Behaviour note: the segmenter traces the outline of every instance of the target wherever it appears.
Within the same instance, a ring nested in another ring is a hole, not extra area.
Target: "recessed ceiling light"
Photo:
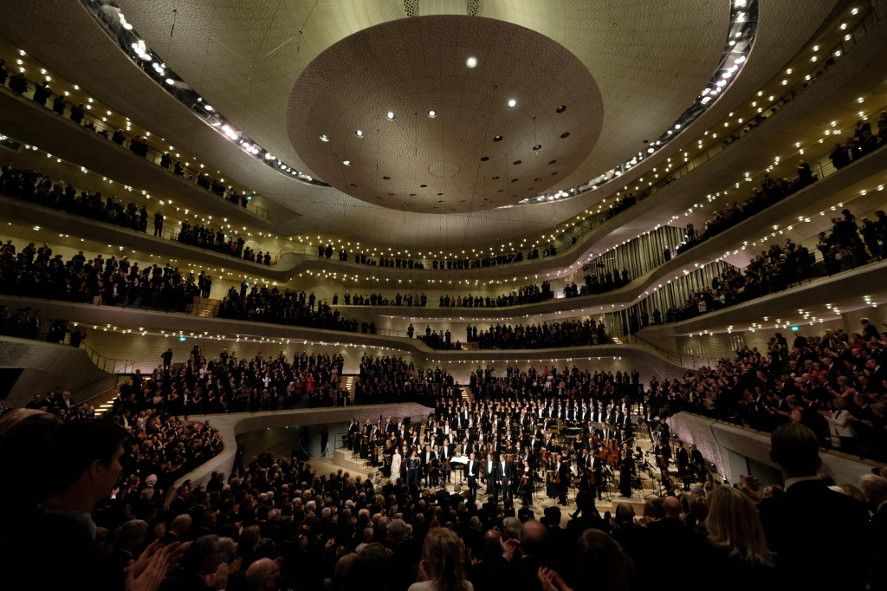
[[[175,84],[174,83],[174,80],[170,78],[166,78],[165,80],[166,84],[171,85]]]
[[[494,142],[498,142],[502,140],[504,136],[500,135],[495,135],[493,139]]]
[[[517,100],[513,98],[509,98],[507,102],[507,106],[510,108],[512,108],[516,107],[517,103]]]
[[[351,161],[349,160],[343,160],[342,163],[345,166],[349,166],[351,165]]]
[[[386,114],[386,118],[389,120],[394,120],[396,116],[394,111],[388,111]]]
[[[324,142],[329,142],[329,137],[325,134],[321,134],[319,137],[320,140]]]
[[[542,146],[539,144],[537,144],[532,147],[532,149],[535,151],[541,149]]]
[[[485,162],[489,160],[489,157],[487,156],[483,156],[479,159],[483,162]]]
[[[558,113],[562,113],[567,109],[566,105],[561,105],[556,108],[556,112]]]
[[[466,65],[469,69],[473,69],[474,68],[478,65],[478,61],[476,57],[472,56],[471,56],[466,59]]]
[[[437,115],[436,111],[434,110],[429,110],[427,114],[429,118],[435,118]]]
[[[563,133],[559,136],[563,139],[569,136],[570,134],[569,132],[565,132]]]
[[[364,134],[363,130],[357,129],[354,133],[356,137],[361,138],[365,137],[364,136]]]

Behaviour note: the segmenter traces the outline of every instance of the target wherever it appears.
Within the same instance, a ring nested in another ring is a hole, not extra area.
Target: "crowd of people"
[[[506,307],[541,302],[555,297],[549,282],[545,281],[540,285],[533,284],[521,287],[506,294],[501,294],[497,296],[481,296],[468,294],[464,296],[441,295],[439,301],[439,307],[444,308],[456,307],[461,308],[475,308]]]
[[[766,350],[744,348],[737,352],[735,360],[723,359],[715,366],[700,368],[676,380],[652,381],[648,393],[649,402],[655,413],[689,410],[748,425],[757,429],[771,431],[784,422],[801,422],[813,431],[821,445],[864,456],[883,462],[887,461],[887,338],[866,318],[860,333],[849,335],[838,329],[826,332],[823,336],[808,337],[799,333],[791,344],[779,333],[771,339]]]
[[[245,209],[251,200],[251,196],[225,185],[222,179],[212,178],[208,172],[199,173],[188,170],[188,162],[175,160],[169,152],[163,152],[158,163],[151,153],[152,149],[148,142],[147,136],[137,135],[132,136],[124,130],[110,128],[108,124],[88,115],[89,109],[81,103],[75,105],[68,102],[63,94],[53,94],[49,81],[41,81],[33,84],[33,101],[95,133],[141,157],[154,162],[163,168],[172,172],[178,177],[187,179],[218,196]],[[29,83],[24,74],[20,72],[8,73],[4,59],[0,58],[0,86],[7,85],[15,94],[23,95],[28,92]]]
[[[453,341],[451,333],[448,328],[439,332],[435,329],[431,329],[430,326],[426,326],[425,335],[419,335],[418,338],[432,349],[439,350],[458,350],[462,349],[462,345],[459,340]],[[407,338],[413,338],[414,332],[414,326],[410,324],[407,330]]]
[[[130,262],[126,256],[118,259],[114,256],[105,258],[100,254],[88,260],[81,250],[66,262],[60,254],[53,255],[52,249],[45,244],[39,247],[30,242],[19,253],[11,240],[0,247],[0,292],[11,295],[46,298],[93,304],[149,308],[171,312],[185,312],[196,297],[202,294],[192,273],[185,274],[170,264],[163,266],[153,264],[142,269],[137,262]]]
[[[368,295],[360,294],[353,295],[346,291],[342,299],[345,305],[378,306],[396,306],[419,307],[425,307],[427,303],[427,296],[424,294],[416,294],[410,293],[402,294],[397,292],[393,298],[389,298],[381,294],[374,292]],[[331,298],[333,307],[339,304],[339,296],[337,292]]]
[[[303,291],[281,290],[276,287],[261,287],[254,285],[250,288],[247,282],[243,282],[239,291],[232,286],[219,305],[217,315],[223,318],[230,318],[271,323],[313,327],[341,331],[368,333],[375,333],[375,323],[360,322],[356,320],[344,318],[339,310],[333,308],[325,301],[317,301],[313,293],[307,294]]]
[[[878,132],[874,134],[870,121],[860,120],[856,122],[854,133],[844,142],[837,143],[828,157],[836,169],[840,169],[882,146],[887,144],[887,111],[882,111],[877,121]]]
[[[817,248],[823,256],[822,261],[816,261],[815,256],[806,247],[787,240],[784,245],[772,244],[749,262],[744,269],[730,268],[713,279],[711,287],[691,294],[683,304],[669,307],[664,315],[656,308],[650,318],[644,307],[637,307],[630,312],[626,329],[632,333],[652,323],[680,321],[786,289],[790,286],[804,280],[848,270],[882,258],[887,244],[887,214],[878,210],[875,221],[864,218],[862,229],[856,222],[855,216],[845,208],[840,217],[832,218],[832,231],[819,233]]]
[[[565,286],[563,292],[566,298],[605,293],[624,286],[630,282],[631,278],[628,270],[624,269],[620,272],[618,269],[597,270],[595,273],[588,273],[583,277],[584,285],[578,285],[574,282]]]
[[[104,198],[100,192],[78,191],[73,185],[52,179],[36,171],[16,169],[9,161],[0,170],[0,194],[35,203],[40,205],[143,232],[148,230],[149,213],[144,203],[140,206],[132,202],[126,204],[113,195]],[[229,236],[220,228],[215,230],[211,227],[184,222],[175,238],[180,242],[269,266],[271,262],[270,253],[255,252],[249,247],[244,248],[243,236]],[[153,236],[164,238],[165,216],[160,212],[154,212],[153,217]]]
[[[179,366],[167,350],[157,371],[126,386],[105,423],[90,420],[92,409],[60,389],[29,404],[29,416],[16,411],[0,419],[0,460],[22,486],[3,488],[4,510],[9,512],[0,545],[11,565],[10,576],[26,575],[40,589],[44,583],[135,589],[155,578],[153,589],[245,589],[318,588],[416,591],[455,580],[462,589],[588,590],[649,588],[665,577],[691,589],[707,587],[714,576],[730,589],[781,588],[792,582],[811,588],[876,589],[884,573],[887,479],[872,474],[838,488],[817,476],[822,430],[813,415],[830,413],[786,407],[762,422],[761,406],[781,407],[795,395],[805,406],[818,397],[810,387],[822,383],[831,400],[864,398],[857,411],[881,404],[881,423],[870,426],[884,431],[882,398],[887,381],[880,363],[887,340],[868,322],[858,339],[832,332],[821,339],[798,337],[792,349],[777,335],[766,356],[747,351],[720,377],[707,368],[676,382],[653,382],[644,394],[637,372],[605,372],[563,368],[476,370],[468,379],[475,398],[465,398],[449,374],[439,369],[418,370],[399,357],[363,357],[355,396],[360,403],[419,400],[435,410],[421,425],[394,417],[350,424],[347,439],[355,454],[376,464],[379,474],[356,479],[343,472],[319,475],[300,459],[262,454],[198,486],[185,482],[165,504],[165,492],[177,476],[220,451],[221,438],[205,424],[170,415],[223,408],[183,407],[176,400],[209,399],[229,387],[246,410],[285,408],[293,381],[336,382],[342,359],[303,355],[295,359],[239,360],[233,355],[206,362],[197,349]],[[616,486],[623,497],[633,496],[651,454],[633,447],[639,419],[663,416],[678,409],[707,410],[747,413],[750,424],[774,429],[771,455],[782,471],[785,485],[762,487],[750,476],[733,486],[719,484],[705,470],[697,449],[672,448],[668,425],[661,421],[652,453],[662,475],[663,490],[646,498],[642,517],[626,502],[615,502],[613,512],[601,515],[594,502]],[[700,482],[682,489],[669,479],[669,460],[674,452],[679,475],[700,463]],[[562,508],[574,490],[576,511],[563,526]],[[839,560],[840,568],[809,569],[809,561]],[[831,408],[830,425],[847,423]],[[543,497],[541,518],[532,508]]]
[[[63,319],[53,320],[44,332],[43,323],[39,311],[28,308],[22,308],[13,312],[7,305],[0,305],[0,335],[29,339],[39,339],[44,338],[47,342],[56,343],[63,343],[71,334],[67,343],[78,349],[86,335],[84,331],[76,326],[70,325]]]
[[[176,239],[181,242],[204,249],[210,250],[267,266],[271,265],[271,252],[254,251],[251,247],[245,246],[245,240],[241,235],[234,236],[226,234],[222,228],[214,229],[203,224],[192,225],[185,221],[180,228]],[[155,213],[155,228],[157,217]],[[162,228],[162,217],[160,222]]]
[[[676,250],[679,254],[713,237],[743,220],[748,218],[815,182],[818,178],[813,173],[808,162],[802,159],[798,165],[796,178],[788,179],[775,179],[766,174],[758,187],[754,187],[751,196],[740,204],[734,201],[716,212],[705,222],[705,226],[702,232],[697,233],[691,224],[688,228],[684,241],[678,245]]]
[[[339,377],[342,373],[343,357],[302,353],[289,359],[283,354],[273,357],[238,358],[237,354],[223,351],[218,358],[207,359],[195,345],[187,359],[179,363],[173,363],[171,348],[163,353],[161,363],[149,376],[137,371],[128,382],[121,385],[119,394],[114,403],[114,409],[149,409],[177,415],[235,412],[251,412],[289,409],[302,406],[316,407],[344,405],[348,403],[348,394],[339,388]]]
[[[377,357],[363,356],[360,365],[358,379],[355,384],[354,400],[356,404],[372,404],[410,401],[429,404],[441,396],[453,396],[459,391],[452,376],[440,368],[417,369],[413,364],[400,357]]]
[[[229,475],[216,473],[204,484],[182,483],[167,506],[158,476],[170,453],[188,444],[165,445],[164,435],[184,429],[179,420],[148,415],[142,428],[138,420],[128,422],[129,435],[121,426],[82,419],[61,423],[44,413],[6,418],[0,426],[0,453],[7,471],[21,486],[3,488],[5,524],[0,540],[9,580],[25,580],[31,588],[182,589],[322,589],[397,591],[495,589],[566,591],[647,589],[669,580],[688,590],[708,588],[712,580],[729,589],[780,589],[792,584],[804,589],[883,589],[887,479],[873,474],[838,488],[817,477],[820,461],[817,441],[807,428],[794,422],[779,428],[771,438],[771,454],[781,470],[786,485],[762,487],[749,476],[733,487],[710,481],[687,492],[676,491],[646,498],[641,516],[625,501],[601,516],[591,488],[577,494],[576,509],[565,524],[561,508],[551,503],[539,517],[509,501],[508,489],[496,486],[522,480],[524,472],[498,471],[499,458],[473,458],[463,471],[470,491],[455,493],[440,486],[454,476],[449,468],[438,472],[438,486],[423,490],[398,478],[386,481],[336,472],[321,475],[300,459],[262,454],[235,466]],[[438,464],[452,450],[445,430],[477,432],[477,450],[499,447],[506,424],[515,430],[549,408],[547,399],[525,408],[478,403],[476,414],[463,403],[444,399],[424,431],[428,447],[404,421],[392,420],[378,427],[385,440],[406,444],[412,462],[404,462],[406,478],[418,478],[423,454],[436,454]],[[188,451],[214,453],[214,434],[198,431],[200,423],[190,423],[197,444]],[[546,446],[527,428],[527,456]],[[477,496],[478,476],[494,487],[484,500]],[[141,461],[131,460],[134,438],[138,449],[150,450]],[[365,429],[358,425],[352,442],[359,447]],[[494,434],[491,442],[479,443],[480,432]],[[564,462],[551,453],[545,466]]]
[[[602,321],[597,322],[590,320],[577,320],[525,325],[519,324],[513,325],[497,323],[486,330],[477,331],[477,326],[466,326],[466,342],[475,343],[479,349],[530,349],[568,347],[577,347],[610,343],[606,328]]]

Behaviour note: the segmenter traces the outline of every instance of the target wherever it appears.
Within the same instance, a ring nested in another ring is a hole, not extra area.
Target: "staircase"
[[[312,458],[311,462],[343,469],[349,472],[353,475],[356,474],[365,477],[371,472],[378,472],[380,469],[371,467],[368,463],[353,456],[351,450],[345,449],[336,449],[330,458]]]
[[[340,391],[344,391],[348,393],[349,403],[354,403],[355,386],[358,380],[358,376],[354,375],[340,375],[338,386]]]
[[[117,385],[85,401],[94,407],[95,411],[95,417],[98,418],[102,416],[112,408],[114,400],[117,398],[121,386]]]

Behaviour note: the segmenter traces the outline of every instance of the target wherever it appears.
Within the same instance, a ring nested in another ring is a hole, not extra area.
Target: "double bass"
[[[606,442],[606,448],[607,454],[606,461],[611,468],[618,468],[622,459],[618,443],[615,439],[611,439]]]

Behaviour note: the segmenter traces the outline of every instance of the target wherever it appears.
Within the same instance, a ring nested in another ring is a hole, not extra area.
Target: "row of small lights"
[[[741,247],[726,251],[721,255],[710,261],[703,263],[694,263],[692,268],[688,267],[675,274],[673,278],[659,283],[651,289],[646,290],[631,302],[619,305],[611,304],[609,312],[621,311],[638,303],[647,297],[652,295],[660,289],[685,276],[708,265],[722,262],[728,257],[755,246],[759,243],[765,244],[777,236],[794,229],[795,224],[812,222],[812,218],[808,216],[799,216],[798,221],[783,228],[776,224],[772,226],[773,231],[752,242],[744,241]],[[516,315],[500,317],[472,317],[458,316],[459,321],[497,322],[514,321],[521,317]],[[456,318],[424,317],[393,315],[382,315],[393,319],[408,319],[426,322],[443,322],[454,321]],[[593,314],[590,308],[575,308],[568,311],[560,311],[555,314],[567,314],[570,319]],[[819,216],[824,216],[829,212],[837,212],[844,207],[844,203],[840,202],[818,212]],[[522,318],[527,319],[531,317],[538,318],[551,313],[540,313],[538,314],[524,314]],[[870,190],[880,192],[884,191],[884,184],[879,184]],[[868,194],[869,190],[864,189],[859,191],[860,197]],[[599,306],[600,310],[604,310],[605,306]]]
[[[771,328],[778,330],[792,328],[802,325],[815,326],[813,325],[840,320],[842,312],[840,308],[829,302],[823,305],[826,310],[825,314],[834,314],[835,318],[825,318],[815,315],[812,311],[801,308],[796,310],[800,317],[797,321],[785,320],[777,317]],[[762,316],[762,322],[753,322],[748,326],[747,331],[754,333],[760,330],[766,330],[770,321],[770,316]],[[720,331],[707,329],[696,332],[691,332],[686,336],[690,337],[715,336]],[[865,308],[877,308],[879,304],[869,295],[863,295],[862,300]],[[737,330],[730,324],[723,332],[731,334]]]
[[[108,119],[113,116],[113,111],[97,103],[93,97],[87,96],[78,84],[72,84],[73,91],[77,91],[86,96],[85,110],[92,111],[95,105],[96,111],[101,120],[109,129],[113,129],[108,124]],[[18,66],[19,72],[23,74],[27,71],[22,58],[29,56],[25,50],[19,48],[18,53],[19,57],[15,61]],[[39,71],[47,87],[55,79],[50,75],[45,67],[40,67]],[[197,162],[196,156],[185,156],[186,160],[182,161],[184,167],[192,166],[189,160],[194,160],[201,170],[205,168],[204,164]],[[124,120],[125,132],[132,133],[132,121],[128,116],[120,115]],[[182,157],[173,145],[168,145],[168,151],[178,158]],[[148,138],[153,135],[149,130],[141,129],[141,136]],[[255,194],[253,190],[237,187],[240,192]],[[71,96],[71,91],[65,90],[61,92],[66,99]],[[226,178],[222,177],[219,182],[224,183]],[[165,138],[160,137],[160,141],[165,143]],[[222,174],[217,169],[216,174]],[[205,177],[210,173],[204,172]],[[104,110],[104,115],[100,114]]]
[[[561,361],[570,362],[586,360],[589,361],[595,360],[600,361],[605,360],[622,361],[622,356],[591,356],[587,357],[555,357],[537,358],[533,359],[529,358],[519,360],[487,359],[456,360],[444,359],[428,360],[433,363],[442,363],[464,365],[482,364],[509,363],[518,364],[556,362]]]
[[[123,335],[154,336],[177,339],[181,341],[185,339],[195,339],[217,341],[228,341],[260,344],[297,345],[317,347],[341,347],[368,350],[375,352],[398,352],[411,357],[412,352],[405,348],[338,342],[317,341],[306,339],[274,338],[237,334],[233,336],[221,334],[211,334],[207,331],[200,332],[172,331],[161,330],[152,332],[143,327],[134,328],[123,328],[108,323],[104,325],[92,324],[92,330],[115,333]],[[86,327],[91,326],[87,323],[73,322],[73,326],[77,327],[82,324]]]
[[[584,265],[624,246],[628,245],[632,242],[650,234],[663,227],[668,226],[681,218],[681,214],[674,214],[667,221],[658,223],[651,228],[606,249],[597,254],[592,252],[586,259],[571,266]],[[705,203],[694,203],[682,214],[685,218],[697,213],[708,205],[713,203],[720,197],[727,197],[730,193],[730,188],[724,188],[723,190],[707,194]],[[823,137],[816,140],[816,144],[823,144],[825,139],[832,135],[841,135],[842,129],[835,129],[838,121],[832,120],[825,129]],[[742,182],[753,183],[753,175],[747,171],[743,173],[742,178],[730,184],[733,189],[739,189]],[[762,174],[773,172],[782,162],[781,156],[776,155],[772,164],[768,165]],[[805,151],[800,142],[795,142],[794,146],[800,156],[805,156]],[[858,111],[857,116],[864,120],[868,116],[862,111]],[[861,96],[854,101],[859,104],[863,104],[865,98]],[[672,247],[676,249],[685,243],[681,242]]]
[[[595,190],[623,174],[664,147],[680,135],[681,130],[697,119],[708,107],[713,98],[722,93],[735,80],[746,62],[757,33],[756,22],[752,23],[746,10],[749,6],[748,0],[733,0],[731,9],[727,40],[720,64],[709,82],[697,97],[692,107],[686,110],[676,122],[661,136],[657,140],[646,142],[650,145],[631,158],[606,172],[588,181],[585,185],[521,200],[520,204],[551,202],[575,196],[585,192]],[[735,48],[738,41],[745,33],[748,37],[739,49]],[[756,17],[757,3],[753,1],[752,6]],[[733,64],[726,65],[731,59]],[[740,54],[732,57],[731,54]]]
[[[175,207],[176,211],[186,216],[190,215],[195,219],[205,223],[213,222],[213,215],[198,213],[191,213],[189,208],[182,208],[174,205],[173,198],[155,199],[161,206]],[[237,232],[244,231],[248,237],[253,237],[253,231],[262,238],[279,240],[280,238],[270,233],[253,230],[249,230],[247,226],[242,226],[240,231],[229,222],[227,217],[222,217],[222,228]],[[144,189],[139,190],[129,185],[112,180],[106,176],[102,176],[102,181],[110,185],[116,184],[122,187],[125,191],[143,196],[147,202],[153,197]],[[57,157],[48,151],[44,153],[48,159],[55,159],[55,163],[68,165],[79,168],[80,173],[87,174],[91,172],[84,166],[78,165]],[[40,148],[36,145],[24,144],[24,149],[39,152]],[[184,223],[179,220],[178,225]],[[8,139],[6,135],[2,138]]]

